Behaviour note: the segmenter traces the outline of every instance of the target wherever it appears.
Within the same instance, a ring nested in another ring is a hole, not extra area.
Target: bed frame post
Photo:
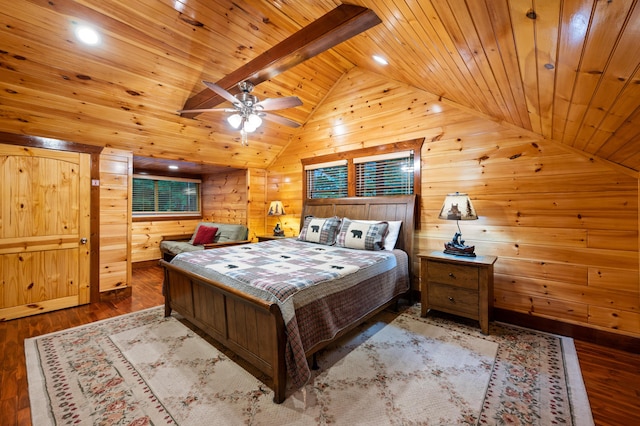
[[[169,271],[167,268],[163,268],[164,270],[164,277],[163,281],[162,292],[164,296],[164,317],[168,317],[171,316],[172,311],[170,297],[170,293],[168,288],[169,282]],[[160,265],[163,266],[166,261],[160,259]]]
[[[273,401],[278,404],[284,402],[286,395],[287,372],[286,367],[286,327],[279,307],[275,304],[270,306],[270,311],[276,324],[276,337],[277,341],[275,347],[275,356],[273,382],[274,397]]]

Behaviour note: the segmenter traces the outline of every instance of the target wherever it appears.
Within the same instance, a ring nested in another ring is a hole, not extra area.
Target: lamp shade
[[[270,216],[277,216],[286,214],[284,210],[283,202],[279,201],[272,201],[270,204],[268,212],[269,217]]]
[[[247,133],[251,133],[255,132],[256,128],[256,127],[252,125],[250,121],[246,120],[245,120],[243,124],[243,130]]]
[[[227,118],[228,123],[233,127],[233,128],[238,129],[242,123],[242,116],[238,114],[233,114]]]
[[[476,220],[478,217],[469,197],[468,194],[456,192],[457,193],[451,193],[446,196],[439,215],[439,219],[452,220]]]
[[[262,123],[262,119],[259,115],[255,114],[251,113],[253,114],[250,114],[247,121],[254,129],[257,129]]]

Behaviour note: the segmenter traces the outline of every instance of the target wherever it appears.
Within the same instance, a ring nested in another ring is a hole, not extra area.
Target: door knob
[[[84,245],[85,243],[86,245],[88,241],[87,238],[81,238],[80,243]]]

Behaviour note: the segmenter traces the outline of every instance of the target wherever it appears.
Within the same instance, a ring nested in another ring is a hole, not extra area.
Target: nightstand
[[[274,240],[289,238],[294,238],[296,237],[287,236],[283,236],[265,235],[259,235],[257,236],[258,242],[260,242]]]
[[[493,256],[485,256],[469,257],[450,255],[440,252],[433,252],[429,254],[419,254],[420,262],[421,302],[421,313],[424,317],[430,309],[450,313],[479,321],[480,327],[484,334],[489,334],[489,322],[492,313],[493,297],[493,266],[497,258]]]

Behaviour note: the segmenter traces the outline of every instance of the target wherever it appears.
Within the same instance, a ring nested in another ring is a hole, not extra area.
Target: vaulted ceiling
[[[0,130],[45,136],[132,150],[135,155],[241,167],[266,167],[287,144],[297,130],[268,121],[250,136],[249,147],[238,148],[239,134],[227,124],[224,113],[210,111],[193,118],[181,117],[176,111],[184,107],[188,99],[205,89],[202,80],[217,82],[343,3],[335,0],[50,0],[22,0],[4,3],[0,15]],[[358,0],[349,3],[372,9],[381,23],[325,52],[272,76],[252,92],[261,99],[298,95],[304,105],[281,111],[282,116],[304,124],[347,71],[356,66],[439,96],[496,121],[525,130],[639,172],[640,166],[640,7],[637,0]],[[85,46],[74,37],[74,29],[86,22],[101,31],[101,42],[96,46]],[[383,67],[372,59],[372,55],[382,56],[390,63]]]

